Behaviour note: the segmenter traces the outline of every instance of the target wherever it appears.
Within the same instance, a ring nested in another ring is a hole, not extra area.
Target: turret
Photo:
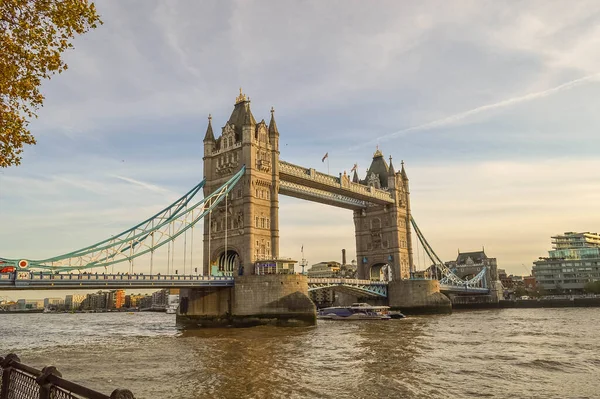
[[[279,134],[277,126],[274,117],[274,112],[275,112],[273,107],[271,107],[271,117],[268,129],[270,142],[273,147],[277,152],[279,150],[278,146],[279,142]]]
[[[387,175],[388,181],[388,185],[387,185],[389,189],[395,189],[396,184],[396,180],[395,171],[392,162],[392,158],[390,154],[389,160],[388,177]]]
[[[211,123],[212,117],[209,113],[208,120],[208,124],[205,136],[203,141],[204,145],[204,156],[206,157],[211,155],[215,147],[216,140],[215,139]]]

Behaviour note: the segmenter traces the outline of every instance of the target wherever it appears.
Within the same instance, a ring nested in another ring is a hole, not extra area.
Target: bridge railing
[[[387,282],[378,280],[359,279],[337,278],[309,278],[308,281],[309,284],[337,284],[360,285],[387,285]]]
[[[393,200],[390,192],[370,186],[366,186],[352,182],[349,178],[343,179],[315,171],[314,169],[306,168],[283,161],[279,161],[279,166],[280,172],[286,173],[292,175],[306,179],[326,184],[333,187],[341,187],[350,191],[367,196],[372,197],[389,202],[393,202]]]
[[[62,378],[62,374],[53,366],[44,367],[41,371],[21,363],[17,355],[13,354],[9,354],[4,358],[0,356],[0,399],[135,399],[131,391],[124,389],[116,389],[109,396],[83,386],[69,381]]]
[[[40,272],[30,272],[30,279],[39,281],[46,280],[50,281],[63,280],[75,280],[92,281],[99,280],[144,281],[161,281],[165,280],[172,281],[225,281],[232,280],[234,277],[224,276],[190,275],[156,275],[130,274],[82,273],[62,273],[56,274]],[[0,280],[14,280],[13,273],[0,273]]]

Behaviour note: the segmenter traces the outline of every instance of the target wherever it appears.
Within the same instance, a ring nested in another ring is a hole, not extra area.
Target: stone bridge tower
[[[217,270],[224,275],[253,275],[253,265],[256,260],[277,258],[279,254],[278,193],[279,135],[274,118],[274,110],[271,108],[271,118],[268,125],[262,120],[257,123],[250,109],[250,99],[240,90],[240,94],[236,99],[233,111],[228,121],[224,125],[220,136],[215,138],[210,117],[204,140],[204,173],[206,180],[204,191],[205,196],[213,192],[228,180],[245,164],[246,173],[227,197],[227,206],[224,201],[208,216],[204,218],[204,274],[209,274]]]
[[[358,273],[358,277],[364,279],[379,279],[380,273],[389,274],[391,269],[392,276],[386,276],[396,280],[409,278],[413,269],[410,221],[410,205],[409,182],[405,171],[403,161],[401,171],[396,173],[390,156],[388,165],[379,149],[376,150],[364,181],[359,179],[356,171],[354,171],[353,182],[381,189],[389,190],[394,200],[394,204],[382,205],[371,204],[365,209],[354,211],[354,216]]]

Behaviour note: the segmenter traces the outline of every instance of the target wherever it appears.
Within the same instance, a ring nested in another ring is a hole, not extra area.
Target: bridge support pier
[[[180,305],[177,316],[178,325],[189,328],[200,327],[248,327],[260,325],[295,326],[312,326],[316,324],[316,310],[315,306],[308,296],[308,282],[307,277],[298,275],[252,275],[235,277],[235,287],[210,290],[202,289],[187,289],[181,291]]]
[[[390,282],[388,286],[388,294],[389,306],[395,310],[400,310],[404,313],[409,314],[428,314],[451,313],[452,307],[450,299],[440,292],[439,280],[396,280]]]
[[[180,290],[180,303],[176,318],[176,322],[179,327],[189,328],[200,327],[225,327],[230,324],[229,315],[231,314],[232,298],[234,288],[230,287],[216,288],[211,287],[209,288],[189,288]]]

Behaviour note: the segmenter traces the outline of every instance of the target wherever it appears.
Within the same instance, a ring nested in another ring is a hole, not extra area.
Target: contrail
[[[130,178],[116,175],[112,175],[112,177],[125,181],[152,191],[160,193],[169,193],[169,191],[161,187]]]
[[[392,133],[381,136],[370,141],[369,143],[377,142],[395,137],[409,132],[416,131],[427,130],[443,126],[451,125],[471,116],[487,111],[529,101],[540,98],[546,97],[560,91],[566,90],[588,81],[598,80],[600,77],[600,73],[597,73],[583,77],[577,79],[543,91],[528,94],[518,97],[512,98],[491,104],[484,105],[476,108],[423,124],[411,127]],[[364,145],[352,147],[351,149],[356,149]]]

